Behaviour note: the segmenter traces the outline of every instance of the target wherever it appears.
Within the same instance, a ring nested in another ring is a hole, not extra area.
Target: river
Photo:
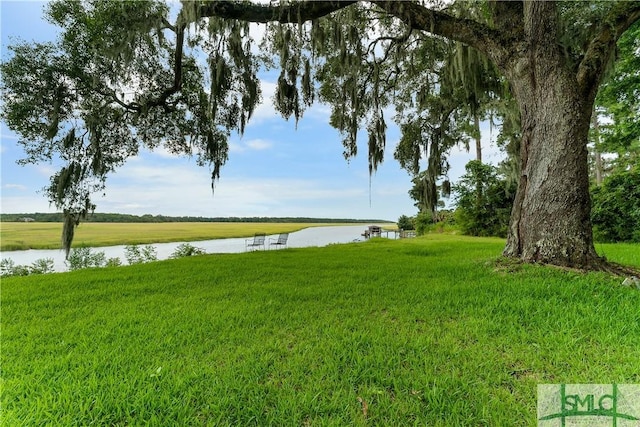
[[[287,246],[291,248],[314,247],[320,247],[332,244],[346,243],[363,240],[362,234],[368,225],[363,224],[350,226],[333,226],[311,227],[291,233],[289,237]],[[152,244],[156,251],[158,260],[168,259],[180,244],[188,243],[196,247],[204,249],[207,253],[240,253],[246,250],[245,245],[247,238],[228,238],[199,241]],[[23,251],[6,251],[0,253],[0,259],[10,258],[16,265],[31,265],[35,260],[49,258],[53,259],[55,271],[59,272],[68,271],[63,250],[25,250]],[[125,250],[125,245],[94,248],[93,251],[104,252],[107,259],[112,258],[118,258],[126,265]],[[278,234],[268,236],[266,241],[268,244],[269,238],[277,240]]]

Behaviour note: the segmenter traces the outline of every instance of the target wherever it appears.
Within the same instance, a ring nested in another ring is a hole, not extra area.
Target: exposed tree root
[[[603,272],[620,277],[629,277],[631,276],[640,277],[640,269],[635,267],[620,264],[607,261],[605,258],[598,257],[586,266],[577,267],[557,265],[549,263],[529,262],[517,257],[501,256],[494,263],[497,270],[500,271],[510,273],[520,270],[521,266],[528,264],[537,265],[542,265],[567,271],[584,273],[591,272]]]
[[[616,276],[626,277],[631,276],[640,277],[640,269],[635,267],[627,266],[615,263],[604,261],[600,267],[597,271],[603,271]]]

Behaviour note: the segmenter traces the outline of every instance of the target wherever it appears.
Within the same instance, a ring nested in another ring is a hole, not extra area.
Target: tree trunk
[[[514,89],[521,111],[523,140],[521,146],[521,176],[512,212],[507,243],[504,252],[505,256],[516,257],[526,262],[536,262],[589,270],[602,268],[605,262],[598,257],[594,249],[590,216],[590,207],[587,139],[593,100],[591,95],[580,90],[574,74],[557,62],[557,57],[538,55],[527,59],[526,72],[519,75],[512,74]]]
[[[592,123],[594,131],[594,150],[595,166],[594,164],[595,172],[595,180],[597,186],[601,186],[603,178],[603,167],[601,154],[599,151],[600,135],[598,118],[597,117],[597,113],[594,108],[592,115]]]
[[[474,125],[477,132],[476,139],[475,137],[476,153],[476,160],[480,162],[482,162],[482,149],[481,142],[480,123],[479,116],[476,111],[474,115]]]
[[[596,184],[597,186],[601,186],[603,181],[603,166],[601,153],[599,152],[597,148],[596,147],[594,151],[595,159],[595,170]]]

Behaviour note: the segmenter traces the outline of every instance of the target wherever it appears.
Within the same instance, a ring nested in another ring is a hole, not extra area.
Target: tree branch
[[[228,19],[235,19],[249,22],[262,23],[272,22],[287,23],[300,23],[319,18],[358,2],[357,0],[341,1],[302,1],[287,5],[278,5],[274,6],[240,2],[236,1],[221,0],[217,1],[204,2],[197,6],[196,15],[198,18],[205,17],[218,17]]]
[[[502,28],[509,28],[513,31],[521,31],[524,24],[524,5],[522,0],[512,0],[508,1],[498,0],[489,0],[488,2],[493,19],[491,20],[495,23],[499,22]]]
[[[597,87],[604,70],[611,57],[615,51],[615,46],[618,40],[625,31],[634,23],[640,19],[640,1],[634,1],[632,2],[622,2],[612,10],[609,16],[602,21],[599,30],[589,44],[584,57],[578,67],[577,76],[578,83],[584,88]]]
[[[500,38],[499,32],[473,20],[458,18],[444,12],[433,10],[412,2],[400,1],[386,1],[380,0],[371,2],[399,19],[414,29],[427,32],[464,43],[473,47],[486,54],[494,55],[503,49],[498,42]]]
[[[110,88],[105,89],[95,88],[94,90],[98,93],[107,98],[109,104],[114,103],[114,102],[122,107],[127,111],[131,111],[138,112],[140,111],[140,105],[136,103],[127,103],[120,99],[117,95],[116,91]]]
[[[174,32],[176,32],[176,27],[169,22],[166,18],[162,18],[163,27],[160,29],[168,29]]]
[[[370,42],[367,48],[367,54],[371,53],[374,51],[377,44],[382,41],[390,41],[389,49],[390,48],[397,44],[403,43],[407,41],[411,35],[412,31],[412,27],[407,27],[406,31],[401,35],[396,37],[392,36],[381,36]],[[385,60],[389,54],[385,54],[384,58]]]
[[[174,58],[174,82],[172,86],[166,89],[157,97],[146,102],[146,106],[151,107],[165,105],[166,100],[173,94],[179,92],[182,86],[182,63],[184,39],[184,35],[186,27],[186,24],[182,24],[176,27],[176,46]]]
[[[358,2],[358,0],[316,1],[302,1],[289,4],[273,6],[229,0],[190,3],[194,10],[181,12],[175,27],[176,34],[175,75],[173,86],[163,91],[161,95],[147,102],[148,107],[163,105],[170,96],[181,89],[182,55],[185,28],[188,24],[205,17],[216,17],[226,19],[235,19],[247,22],[264,23],[270,22],[289,23],[300,23],[322,17]],[[509,47],[502,43],[501,33],[473,20],[458,18],[446,13],[428,8],[412,2],[379,0],[371,2],[387,13],[391,14],[407,24],[410,30],[414,29],[427,32],[467,44],[490,56],[498,62],[508,54]]]
[[[217,17],[227,19],[235,19],[249,22],[264,23],[269,22],[292,23],[299,23],[319,18],[357,2],[357,0],[345,1],[314,1],[297,3],[287,6],[270,6],[232,1],[222,0],[195,4],[195,17],[190,17],[189,13],[180,12],[176,26],[171,26],[165,19],[164,26],[176,32],[176,48],[174,58],[174,82],[172,86],[166,89],[157,97],[146,102],[146,107],[165,106],[166,100],[182,88],[182,63],[184,36],[187,25],[195,20],[205,17]]]

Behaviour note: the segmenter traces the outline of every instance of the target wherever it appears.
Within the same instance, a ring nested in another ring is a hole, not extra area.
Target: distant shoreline
[[[212,217],[178,216],[154,215],[148,214],[142,215],[138,215],[111,213],[93,213],[86,219],[81,222],[108,223],[155,223],[178,222],[220,222],[243,223],[395,223],[395,221],[376,219],[331,218],[291,217]],[[63,222],[63,213],[28,213],[4,214],[0,214],[0,222]]]
[[[119,245],[140,245],[172,242],[213,240],[217,239],[250,237],[257,233],[272,235],[283,233],[290,233],[311,227],[326,226],[354,226],[360,223],[348,222],[338,223],[284,222],[149,222],[145,223],[137,222],[83,222],[76,230],[72,247],[99,247]],[[60,249],[61,243],[62,222],[14,222],[2,222],[0,229],[0,252],[35,249]],[[363,223],[362,230],[367,227]],[[381,226],[386,223],[378,222]]]

